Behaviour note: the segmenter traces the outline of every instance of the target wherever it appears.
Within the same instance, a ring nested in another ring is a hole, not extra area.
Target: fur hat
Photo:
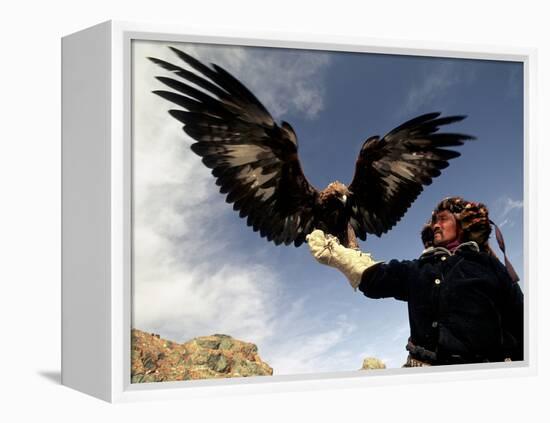
[[[436,207],[432,213],[430,221],[425,224],[421,232],[422,241],[425,247],[433,246],[433,232],[432,227],[438,213],[447,210],[453,213],[462,232],[462,242],[475,241],[483,251],[489,249],[488,240],[491,232],[491,228],[488,210],[484,204],[480,203],[466,201],[460,197],[448,197],[441,201]]]

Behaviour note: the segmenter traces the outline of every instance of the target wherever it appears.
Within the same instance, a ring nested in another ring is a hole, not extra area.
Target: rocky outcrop
[[[195,338],[183,344],[179,344],[163,339],[156,335],[133,329],[132,334],[132,383],[191,380],[200,379],[242,377],[272,375],[274,370],[260,359],[256,345],[237,340],[227,335],[215,335]]]
[[[380,360],[376,358],[372,357],[368,357],[364,359],[361,370],[385,369],[386,367],[384,363]]]

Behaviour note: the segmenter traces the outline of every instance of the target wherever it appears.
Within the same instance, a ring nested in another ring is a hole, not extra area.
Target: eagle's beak
[[[344,205],[345,205],[347,201],[347,197],[346,195],[342,195],[340,198],[340,199]]]

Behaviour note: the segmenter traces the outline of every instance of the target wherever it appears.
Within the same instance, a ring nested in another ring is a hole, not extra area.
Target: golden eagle
[[[201,157],[204,164],[210,169],[226,199],[253,230],[274,243],[299,246],[305,242],[305,236],[316,228],[336,236],[344,246],[358,248],[356,236],[365,241],[367,232],[379,236],[392,228],[401,218],[423,189],[448,166],[448,161],[461,155],[445,147],[461,145],[472,136],[456,133],[438,133],[439,127],[462,120],[465,116],[440,117],[440,113],[430,113],[419,116],[400,125],[381,138],[377,136],[370,137],[363,144],[356,162],[354,177],[349,185],[334,181],[321,191],[312,186],[305,177],[299,160],[297,136],[290,124],[283,121],[279,126],[264,106],[243,84],[220,66],[213,64],[209,67],[178,49],[169,47],[194,72],[159,59],[148,57],[152,62],[177,75],[178,79],[160,76],[156,78],[174,91],[157,90],[153,92],[183,108],[169,111],[172,116],[184,124],[183,129],[196,142],[191,145],[191,150]]]

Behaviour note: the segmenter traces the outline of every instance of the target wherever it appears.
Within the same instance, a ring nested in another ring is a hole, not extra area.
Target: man
[[[406,261],[391,260],[387,263],[377,262],[368,254],[341,246],[337,239],[318,230],[311,233],[307,239],[312,253],[319,262],[336,268],[343,272],[354,289],[358,289],[370,298],[382,298],[391,297],[408,302],[410,336],[407,348],[409,355],[406,366],[411,367],[421,366],[523,360],[523,295],[521,289],[490,249],[488,240],[491,229],[487,209],[483,204],[468,202],[458,196],[441,201],[432,214],[431,221],[422,230],[422,240],[426,248],[418,260]]]

